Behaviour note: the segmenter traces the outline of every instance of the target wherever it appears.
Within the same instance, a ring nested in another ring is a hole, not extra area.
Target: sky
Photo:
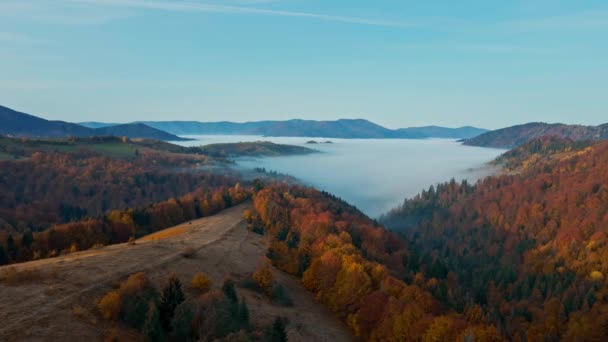
[[[608,2],[604,0],[575,1],[523,0],[501,1],[317,0],[0,0],[0,105],[53,120],[120,122],[148,120],[248,121],[297,118],[321,120],[361,117],[392,128],[434,124],[453,127],[471,125],[492,129],[533,121],[591,124],[608,123]]]

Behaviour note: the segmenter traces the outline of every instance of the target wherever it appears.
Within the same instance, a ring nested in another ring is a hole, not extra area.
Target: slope
[[[193,275],[201,270],[211,275],[215,287],[220,286],[225,276],[238,280],[251,273],[266,250],[258,236],[245,230],[242,212],[251,206],[247,203],[224,211],[214,216],[193,221],[167,230],[180,233],[169,234],[157,239],[140,239],[133,245],[124,244],[38,261],[0,268],[4,278],[0,285],[0,293],[4,302],[0,309],[0,339],[4,341],[29,340],[49,341],[54,340],[103,340],[111,331],[128,336],[133,333],[124,327],[102,320],[97,312],[95,300],[111,289],[119,282],[132,273],[145,272],[156,284],[161,284],[169,273],[175,272],[184,284],[188,284]],[[305,291],[301,287],[295,279],[275,270],[275,277],[293,298],[294,307],[276,306],[254,292],[243,289],[238,289],[245,297],[252,311],[253,325],[266,325],[271,317],[283,316],[289,319],[287,330],[290,341],[350,341],[350,336],[343,326]],[[190,247],[195,255],[185,258],[182,253]]]

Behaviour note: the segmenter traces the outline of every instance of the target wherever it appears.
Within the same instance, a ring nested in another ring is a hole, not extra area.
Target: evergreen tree
[[[23,234],[21,244],[23,245],[21,246],[27,247],[29,248],[34,241],[33,235],[31,231],[28,231]]]
[[[233,303],[237,302],[238,304],[238,299],[236,291],[234,282],[230,279],[226,279],[223,284],[222,286],[222,290],[225,296]]]
[[[0,265],[4,265],[9,263],[9,259],[8,256],[5,251],[3,246],[1,244],[0,247]]]
[[[9,234],[7,238],[7,250],[9,258],[9,259],[14,260],[16,259],[17,252],[17,248],[14,241],[13,237]]]
[[[271,341],[274,342],[286,342],[288,341],[286,332],[285,327],[285,322],[283,318],[277,317],[274,322],[272,328]]]
[[[250,324],[250,315],[249,311],[248,306],[244,298],[242,298],[240,303],[238,316],[239,322],[241,328],[246,330],[249,331],[251,327]]]
[[[187,302],[183,302],[176,308],[175,312],[174,317],[171,324],[171,340],[176,341],[190,341],[192,338],[192,333],[193,311],[191,305]]]
[[[153,302],[150,302],[149,307],[143,329],[143,333],[147,342],[160,342],[164,341],[163,330],[159,318],[159,314],[158,310]]]
[[[182,290],[182,286],[180,281],[175,274],[171,274],[168,283],[164,288],[162,292],[160,306],[160,319],[162,326],[166,331],[170,331],[171,326],[171,322],[173,318],[175,311],[176,307],[186,299]]]

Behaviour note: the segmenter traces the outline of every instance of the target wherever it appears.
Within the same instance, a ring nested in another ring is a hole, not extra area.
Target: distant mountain
[[[0,134],[9,135],[31,137],[59,137],[74,136],[83,137],[113,135],[114,136],[125,136],[131,138],[140,138],[171,141],[179,141],[184,139],[172,134],[141,124],[131,124],[117,125],[99,128],[91,128],[76,124],[62,121],[50,121],[28,114],[22,113],[6,107],[0,106]]]
[[[51,121],[10,109],[6,107],[0,106],[0,134],[7,135],[11,134],[17,136],[39,136],[50,137],[73,136],[88,136],[92,135],[91,129],[75,124],[62,121]]]
[[[146,125],[142,123],[131,123],[105,127],[94,129],[97,135],[126,136],[132,138],[142,138],[167,141],[180,141],[189,140]]]
[[[366,120],[360,119],[342,119],[334,121],[320,121],[295,119],[284,121],[265,121],[240,123],[226,122],[154,122],[144,121],[144,123],[156,128],[175,134],[186,135],[190,134],[245,135],[253,135],[279,137],[316,137],[339,138],[413,138],[418,137],[385,128]]]
[[[254,135],[274,137],[304,137],[349,138],[359,138],[363,139],[374,138],[380,139],[389,138],[407,139],[444,138],[458,139],[469,138],[488,131],[473,127],[447,128],[435,126],[419,127],[392,130],[363,119],[343,119],[332,121],[322,121],[294,119],[285,121],[263,121],[239,123],[231,122],[164,121],[141,121],[147,125],[177,135]],[[93,127],[102,127],[109,124],[95,123],[84,123]]]
[[[426,137],[436,138],[455,139],[467,139],[472,138],[484,133],[488,132],[490,131],[486,129],[469,126],[460,127],[456,128],[452,128],[436,126],[424,126],[420,127],[415,127],[401,128],[396,131],[408,133],[414,135],[420,135]]]
[[[258,135],[281,137],[316,137],[339,138],[359,138],[363,139],[376,138],[380,139],[385,138],[418,138],[419,136],[412,135],[392,130],[386,128],[366,120],[360,119],[341,119],[334,121],[292,120],[277,122],[259,127],[252,132]]]
[[[266,121],[239,123],[229,122],[225,121],[221,122],[208,122],[186,121],[140,121],[149,126],[177,135],[248,135],[246,134],[257,135],[254,132],[261,127],[275,123],[277,121]]]
[[[550,136],[570,139],[574,141],[595,140],[608,139],[608,124],[597,126],[590,126],[542,123],[535,122],[522,125],[519,125],[488,132],[473,138],[464,140],[465,145],[486,147],[503,148],[511,148],[519,146],[530,140],[547,136]]]
[[[101,128],[113,126],[120,125],[119,123],[111,123],[93,122],[80,122],[76,123],[78,124],[85,127],[97,129],[95,128]]]
[[[470,126],[466,126],[457,128],[449,128],[437,126],[424,126],[422,127],[414,127],[398,129],[397,131],[402,132],[408,133],[414,135],[419,135],[427,137],[439,138],[454,139],[467,139],[475,137],[484,133],[488,132],[489,130]]]

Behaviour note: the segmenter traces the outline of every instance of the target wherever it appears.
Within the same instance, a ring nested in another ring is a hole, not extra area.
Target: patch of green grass
[[[128,157],[134,157],[137,146],[132,144],[126,143],[120,143],[108,142],[110,143],[91,144],[87,144],[82,146],[82,148],[108,156],[113,157],[117,157],[121,158]]]

